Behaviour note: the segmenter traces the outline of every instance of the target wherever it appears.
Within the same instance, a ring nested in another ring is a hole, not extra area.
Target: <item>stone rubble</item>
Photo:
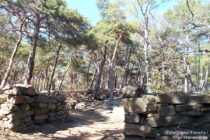
[[[65,103],[66,98],[64,96],[60,95],[55,96],[55,95],[51,96],[46,94],[40,94],[35,92],[34,88],[30,85],[13,85],[15,86],[9,88],[2,93],[0,93],[1,94],[0,99],[0,129],[3,130],[22,131],[26,130],[28,126],[32,126],[34,124],[41,124],[51,122],[62,119],[66,117],[68,113],[66,107],[66,101]]]
[[[196,139],[196,136],[202,136],[207,139],[210,139],[210,135],[208,132],[210,129],[210,94],[202,95],[178,93],[147,94],[138,92],[136,87],[127,86],[123,88],[123,102],[125,113],[125,123],[124,134],[128,137],[135,136],[141,139],[147,140],[154,139],[183,139],[187,136],[191,137]]]

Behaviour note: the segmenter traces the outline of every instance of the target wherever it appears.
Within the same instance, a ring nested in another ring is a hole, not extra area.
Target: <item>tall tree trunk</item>
[[[162,86],[165,91],[165,62],[163,54],[162,56],[162,62],[161,63],[162,67],[161,71],[162,69]]]
[[[184,92],[187,93],[192,91],[192,84],[191,75],[190,64],[188,56],[189,51],[189,47],[187,45],[183,45],[184,49],[183,62],[184,60]]]
[[[115,77],[115,62],[112,60],[110,60],[109,63],[109,78],[108,83],[109,95],[109,99],[110,101],[113,100],[113,95],[114,85],[115,81],[113,80],[115,80],[114,75]]]
[[[59,57],[59,54],[62,47],[62,45],[59,45],[57,51],[56,52],[55,59],[55,63],[54,64],[52,73],[50,78],[48,90],[48,95],[50,93],[51,89],[54,76],[57,65]]]
[[[120,87],[120,92],[122,88],[127,84],[129,72],[129,63],[131,55],[131,51],[130,46],[127,46],[126,53],[126,60],[125,64],[123,77]]]
[[[145,75],[143,71],[142,64],[143,60],[142,62],[139,58],[138,63],[139,61],[138,68],[137,81],[137,82],[142,89],[146,89],[144,87],[144,82],[145,84],[144,79]]]
[[[61,82],[57,91],[57,95],[61,89],[63,82],[68,71],[70,67],[70,63],[69,63],[66,70],[65,71],[62,77],[62,78]]]
[[[91,79],[90,86],[91,91],[93,88],[94,81],[97,71],[97,69],[95,69],[94,73]]]
[[[10,73],[14,62],[14,60],[18,51],[18,49],[21,43],[22,39],[22,32],[23,24],[21,24],[20,29],[20,34],[17,41],[14,49],[10,59],[9,64],[7,68],[6,72],[1,82],[0,88],[3,88],[6,84]]]
[[[109,101],[113,100],[113,93],[114,87],[114,83],[115,77],[114,79],[115,75],[115,62],[116,64],[115,60],[117,51],[122,37],[122,33],[119,33],[119,36],[116,43],[112,57],[109,62],[109,78],[108,82],[109,96]]]
[[[37,44],[39,37],[40,27],[40,23],[39,21],[35,27],[34,31],[34,35],[32,39],[32,43],[31,48],[28,59],[27,63],[27,67],[25,73],[25,82],[23,83],[27,84],[30,84],[31,82],[31,81],[33,74],[35,60],[35,56],[36,52]]]
[[[90,68],[92,61],[92,59],[91,59],[88,65],[88,68],[86,80],[86,88],[89,89],[89,74]]]
[[[144,38],[145,40],[144,47],[143,51],[144,49],[144,57],[145,69],[144,74],[145,72],[144,83],[144,88],[148,93],[150,89],[148,84],[149,76],[149,59],[148,54],[149,44],[150,46],[149,41],[149,37],[148,26],[148,22],[145,26],[144,33]]]
[[[205,75],[204,84],[204,90],[207,91],[208,91],[209,87],[208,81],[209,75],[209,62],[207,62],[206,67]]]
[[[196,83],[198,83],[193,86],[195,86],[195,90],[198,91],[199,91],[199,67],[198,63],[199,65],[197,58],[198,54],[196,53],[195,52],[194,58],[194,62],[196,74]],[[198,51],[197,48],[195,51],[199,52]]]
[[[104,66],[106,61],[107,49],[108,42],[107,40],[104,47],[103,60],[102,58],[101,62],[98,67],[98,73],[95,86],[93,94],[94,98],[95,98],[100,88],[101,80],[101,78],[103,71]]]
[[[37,78],[38,82],[37,87],[37,91],[40,91],[40,87],[41,79],[41,74],[38,74],[38,78],[37,76],[38,80]]]
[[[49,86],[49,75],[48,77],[49,69],[51,67],[48,66],[45,72],[45,86],[44,90],[47,90]]]

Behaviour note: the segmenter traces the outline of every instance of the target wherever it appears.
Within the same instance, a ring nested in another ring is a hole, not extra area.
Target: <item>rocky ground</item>
[[[92,103],[85,103],[81,105],[81,109],[70,109],[69,111],[70,117],[61,121],[53,123],[40,126],[35,126],[30,130],[26,133],[15,133],[13,132],[0,134],[1,140],[30,140],[34,139],[41,140],[120,140],[124,139],[123,131],[124,125],[124,110],[121,103],[118,98],[110,103],[106,102],[107,101]]]

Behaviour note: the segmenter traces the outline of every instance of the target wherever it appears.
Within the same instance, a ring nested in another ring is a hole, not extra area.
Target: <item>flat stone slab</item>
[[[41,103],[49,103],[50,102],[50,98],[47,96],[35,96],[34,101],[34,102]]]
[[[186,95],[182,93],[168,93],[164,94],[161,94],[156,96],[155,98],[155,102],[157,103],[161,103],[161,104],[165,103],[170,104],[182,104],[186,103]]]
[[[24,104],[28,103],[28,104],[32,103],[34,99],[28,96],[13,96],[7,99],[9,100],[6,100],[10,103],[15,104]]]
[[[195,105],[191,104],[193,105],[189,104],[185,104],[183,105],[176,105],[176,111],[179,112],[185,112],[193,110],[200,110],[200,108],[204,105],[200,104],[193,104]]]
[[[49,97],[49,102],[52,103],[57,103],[57,98],[55,97]]]
[[[135,113],[128,113],[130,114],[125,114],[125,122],[128,123],[136,124],[140,123],[140,118],[139,114]]]
[[[145,92],[139,88],[134,86],[127,86],[122,89],[123,97],[124,98],[134,98],[139,97],[144,94],[145,94]]]
[[[48,118],[48,116],[46,115],[40,115],[38,116],[34,116],[34,120],[44,120]]]
[[[170,126],[179,125],[183,124],[182,125],[191,123],[191,119],[187,118],[189,117],[181,116],[159,116],[155,117],[151,117],[146,119],[144,123],[146,126],[153,127],[161,127]]]
[[[125,112],[130,113],[138,113],[145,114],[155,112],[157,111],[157,104],[154,102],[150,102],[148,99],[144,98],[125,98],[121,101],[123,101]]]
[[[207,114],[204,114],[196,119],[194,123],[193,124],[194,127],[202,126],[204,124],[208,124],[206,123],[210,124],[210,116],[209,118],[210,114],[210,113],[205,113]]]
[[[14,88],[18,88],[18,90],[17,91],[22,93],[24,95],[33,96],[37,95],[36,94],[35,90],[32,85],[27,85],[18,84],[14,85]]]
[[[33,110],[35,116],[36,115],[40,115],[47,114],[49,111],[49,109],[45,108],[41,109],[37,109]]]
[[[48,105],[48,109],[52,109],[52,110],[56,109],[56,104],[51,103]]]
[[[160,106],[158,110],[160,116],[172,116],[176,114],[175,109],[176,108],[172,105],[166,106],[167,105],[164,106]]]
[[[156,129],[146,126],[142,125],[134,124],[125,124],[124,134],[128,136],[135,136],[150,137],[154,137],[158,134],[157,133]]]
[[[20,106],[20,108],[22,111],[26,111],[30,110],[30,105],[28,104],[24,104]]]
[[[188,96],[187,100],[185,101],[189,104],[210,104],[210,95],[205,95],[207,94],[203,95],[196,95]]]
[[[17,111],[19,112],[15,112],[13,113],[8,115],[8,118],[15,120],[29,117],[33,114],[33,111]]]
[[[40,103],[38,104],[39,108],[48,108],[48,104],[46,103]]]

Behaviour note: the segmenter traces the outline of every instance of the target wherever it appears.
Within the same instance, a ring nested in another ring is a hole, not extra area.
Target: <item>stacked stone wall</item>
[[[149,139],[162,140],[167,139],[165,140],[192,139],[210,139],[210,95],[201,95],[178,93],[152,94],[142,94],[138,88],[130,86],[123,88],[123,101],[125,113],[125,125],[124,134],[127,136],[138,136],[139,140],[143,139],[145,140]]]
[[[68,113],[67,112],[66,108],[65,97],[61,95],[53,96],[48,95],[46,94],[36,93],[34,89],[31,85],[16,85],[10,88],[9,88],[2,93],[0,95],[0,129],[3,130],[23,131],[34,124],[39,124],[51,122],[61,119],[65,118]]]

